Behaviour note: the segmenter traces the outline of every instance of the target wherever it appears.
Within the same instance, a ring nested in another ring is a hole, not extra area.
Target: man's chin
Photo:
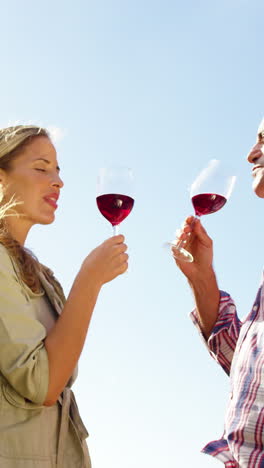
[[[256,195],[260,198],[264,198],[264,184],[253,184],[253,189]]]

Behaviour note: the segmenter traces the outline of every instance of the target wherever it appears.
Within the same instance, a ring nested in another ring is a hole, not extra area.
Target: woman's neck
[[[5,223],[7,227],[8,232],[10,233],[13,239],[17,241],[20,245],[24,246],[28,233],[31,227],[32,226],[27,223],[23,223],[23,220],[17,215],[12,215],[5,218]]]

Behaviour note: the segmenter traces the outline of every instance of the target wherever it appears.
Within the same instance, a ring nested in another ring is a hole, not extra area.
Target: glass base
[[[178,246],[173,242],[170,243],[172,253],[174,258],[181,261],[188,262],[190,263],[194,261],[192,254],[179,245]]]

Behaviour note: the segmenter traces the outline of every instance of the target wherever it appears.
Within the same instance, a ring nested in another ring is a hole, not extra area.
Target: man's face
[[[253,185],[252,183],[253,189],[257,196],[264,199],[264,121],[262,121],[258,131],[258,135],[256,144],[252,148],[249,153],[247,157],[249,163],[253,165],[252,169]]]

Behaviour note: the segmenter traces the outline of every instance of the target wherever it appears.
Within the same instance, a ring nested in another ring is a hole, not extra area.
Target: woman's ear
[[[0,169],[0,184],[3,188],[4,185],[6,185],[6,181],[7,175],[5,170],[4,169]]]
[[[2,169],[0,169],[0,203],[2,202],[4,197],[6,185],[7,185],[7,176],[6,171],[5,171]]]

